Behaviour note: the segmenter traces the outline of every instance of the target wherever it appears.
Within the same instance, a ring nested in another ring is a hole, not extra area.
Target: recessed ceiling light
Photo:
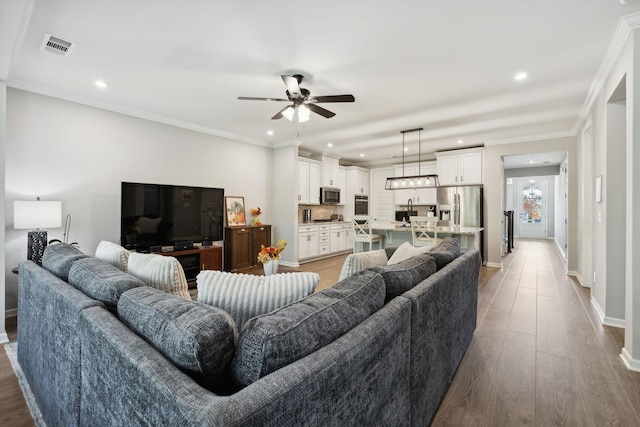
[[[408,151],[408,147],[406,147],[405,146],[404,151]]]
[[[333,143],[332,142],[328,142],[330,143],[327,143],[327,147],[333,147]]]
[[[360,153],[360,157],[364,157],[366,155],[364,153]]]
[[[270,136],[274,135],[274,131],[273,130],[269,130],[268,129],[267,134]]]
[[[458,144],[462,144],[463,142],[462,138],[461,140],[460,138],[457,142]]]
[[[528,76],[527,72],[521,71],[523,72],[519,72],[513,76],[514,80],[519,81],[525,80]]]
[[[95,86],[101,89],[106,89],[108,86],[106,82],[101,80],[98,80],[94,81]]]
[[[534,160],[529,160],[529,164],[533,164],[534,162]]]

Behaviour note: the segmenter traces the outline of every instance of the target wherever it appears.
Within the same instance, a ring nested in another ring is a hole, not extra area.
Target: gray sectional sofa
[[[478,250],[461,254],[449,245],[438,254],[417,255],[398,264],[371,268],[351,275],[334,286],[247,322],[241,331],[234,330],[234,323],[224,311],[142,286],[136,278],[109,269],[95,260],[78,262],[87,257],[68,247],[59,247],[45,254],[42,267],[28,261],[19,265],[18,360],[49,426],[178,426],[343,426],[347,425],[416,426],[429,425],[472,338],[476,323],[478,278],[481,262]]]

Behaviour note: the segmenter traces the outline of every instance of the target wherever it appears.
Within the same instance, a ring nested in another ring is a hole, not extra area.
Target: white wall
[[[6,132],[6,96],[7,88],[5,83],[0,80],[0,181],[5,182],[5,171]],[[0,343],[8,342],[8,338],[5,326],[5,295],[6,283],[5,278],[3,275],[0,279]],[[0,190],[4,196],[1,197],[3,208],[0,212],[0,221],[4,223],[6,203],[4,201],[5,186],[3,184]],[[0,251],[0,271],[6,271],[5,254],[4,246]],[[0,229],[0,239],[4,240],[5,236],[5,228]]]
[[[72,214],[70,241],[77,241],[83,251],[92,255],[101,240],[119,241],[120,185],[124,181],[224,188],[227,196],[244,196],[247,209],[260,206],[264,213],[261,220],[267,225],[274,217],[271,196],[273,190],[271,149],[196,132],[14,89],[8,89],[7,116],[5,220],[6,308],[10,310],[17,306],[17,277],[9,271],[26,257],[26,230],[13,230],[13,200],[33,200],[38,195],[44,200],[62,200],[63,215]],[[49,230],[49,238],[62,238],[62,229]]]

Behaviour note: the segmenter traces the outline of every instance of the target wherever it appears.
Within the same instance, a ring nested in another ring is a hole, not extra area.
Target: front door
[[[520,182],[518,186],[519,187],[518,194],[520,199],[519,204],[519,219],[520,223],[519,232],[519,236],[525,238],[547,238],[547,228],[546,224],[547,218],[546,212],[547,206],[546,182],[537,182],[532,179],[527,182]]]

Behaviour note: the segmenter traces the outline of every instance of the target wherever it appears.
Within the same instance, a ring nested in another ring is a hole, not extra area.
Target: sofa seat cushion
[[[85,254],[75,247],[66,243],[54,243],[46,247],[42,259],[42,267],[44,268],[62,280],[67,281],[72,264],[79,259],[86,258],[90,255]]]
[[[369,267],[378,266],[383,266],[387,265],[388,259],[386,249],[375,250],[366,252],[362,252],[350,254],[345,260],[338,280],[342,280],[355,273],[364,270]]]
[[[320,279],[318,273],[308,272],[293,272],[264,276],[208,270],[202,270],[197,277],[198,301],[223,309],[229,313],[234,320],[240,332],[248,320],[256,316],[270,312],[292,302],[297,301],[313,293]]]
[[[434,248],[428,253],[436,260],[437,269],[440,270],[449,263],[459,257],[461,253],[461,249],[459,243],[456,239],[449,237],[445,238]]]
[[[368,270],[378,273],[383,277],[386,288],[386,293],[385,302],[389,301],[394,298],[402,294],[430,276],[437,271],[437,267],[435,259],[428,254],[419,254],[401,262],[382,267],[370,267]]]
[[[383,306],[385,286],[381,276],[371,271],[361,271],[329,288],[267,314],[256,317],[248,321],[241,333],[232,369],[232,378],[239,387],[246,386],[271,373],[314,352],[330,343],[359,324]]]
[[[142,281],[128,274],[121,271],[112,265],[96,258],[88,257],[89,258],[79,259],[72,265],[69,273],[68,282],[88,296],[101,302],[110,310],[115,311],[121,294],[126,290],[145,285]]]
[[[193,301],[189,301],[174,295],[168,294],[151,287],[139,287],[123,292],[117,306],[117,312],[122,322],[156,349],[180,369],[206,388],[217,393],[225,393],[230,387],[229,371],[234,356],[238,333],[234,323],[230,316],[223,310]]]
[[[160,290],[164,292],[176,295],[191,300],[188,290],[188,284],[182,267],[176,258],[172,257],[154,254],[143,254],[134,252],[130,254],[128,264],[128,273],[142,280],[146,285]]]
[[[413,246],[410,242],[405,242],[398,247],[391,255],[388,260],[389,265],[398,263],[405,260],[417,255],[429,252],[433,248],[428,246]]]
[[[104,261],[114,266],[120,270],[126,273],[128,264],[129,252],[128,250],[117,244],[107,241],[101,241],[96,249],[95,257]]]

